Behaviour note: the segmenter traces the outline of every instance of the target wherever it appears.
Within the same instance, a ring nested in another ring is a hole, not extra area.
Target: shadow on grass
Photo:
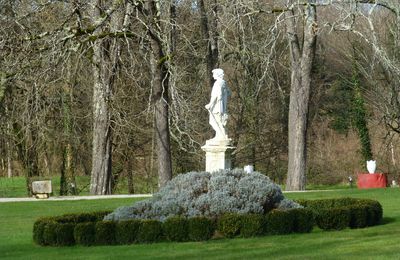
[[[387,217],[383,217],[381,221],[380,225],[384,225],[392,223],[397,221],[396,220],[395,218]]]

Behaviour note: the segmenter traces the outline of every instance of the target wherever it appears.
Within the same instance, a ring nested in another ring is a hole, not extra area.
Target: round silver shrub
[[[152,219],[163,221],[172,216],[195,217],[199,216],[212,217],[216,217],[228,213],[233,213],[242,214],[253,213],[264,214],[276,208],[286,209],[291,208],[301,208],[302,206],[290,200],[285,199],[279,186],[274,183],[266,176],[258,172],[247,173],[240,169],[222,170],[211,174],[207,172],[191,172],[179,175],[173,179],[164,187],[150,199],[138,202],[129,207],[121,207],[105,217],[105,220],[113,220],[118,221],[132,219]]]

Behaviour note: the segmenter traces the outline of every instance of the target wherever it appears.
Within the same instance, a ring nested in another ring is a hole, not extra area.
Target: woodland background
[[[220,0],[110,1],[0,0],[0,177],[26,176],[28,194],[30,181],[51,176],[61,176],[61,194],[77,193],[75,182],[76,176],[91,176],[91,193],[96,194],[110,193],[119,185],[127,185],[130,193],[151,192],[177,174],[204,169],[205,154],[200,148],[213,134],[204,105],[208,103],[212,84],[211,69],[218,67],[224,69],[226,81],[232,92],[229,104],[228,134],[237,148],[233,155],[233,166],[240,167],[250,164],[280,184],[284,184],[288,173],[288,117],[292,75],[290,37],[295,32],[299,42],[304,42],[308,14],[306,8],[315,8],[315,20],[312,25],[316,40],[313,49],[309,106],[307,114],[307,164],[305,175],[307,183],[329,185],[347,182],[348,175],[355,179],[357,172],[365,172],[365,159],[377,159],[378,171],[388,173],[391,180],[399,177],[400,142],[400,99],[399,95],[400,57],[400,3],[396,0],[391,1],[353,0],[286,1]]]

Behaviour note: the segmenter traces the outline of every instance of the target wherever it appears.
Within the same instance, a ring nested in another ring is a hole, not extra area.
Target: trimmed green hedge
[[[95,225],[95,243],[99,245],[109,245],[116,244],[116,222],[110,221],[97,221]]]
[[[211,239],[216,231],[229,239],[237,236],[250,237],[265,235],[277,235],[295,233],[304,233],[311,232],[315,224],[323,230],[340,230],[348,227],[353,228],[360,228],[380,224],[383,212],[379,202],[371,200],[348,198],[338,199],[297,201],[306,208],[286,210],[273,210],[265,215],[257,214],[226,214],[214,219],[201,216],[187,219],[179,216],[169,218],[162,222],[155,220],[130,220],[117,222],[109,221],[103,221],[104,216],[110,212],[99,212],[79,214],[71,214],[54,217],[39,218],[33,225],[33,239],[35,243],[45,246],[69,246],[77,244],[88,246],[97,245],[127,244],[138,243],[151,243],[161,241],[202,241]]]
[[[50,219],[51,218],[40,218],[34,223],[33,230],[33,239],[35,243],[41,245],[45,245],[43,233],[44,233],[44,229],[45,227],[48,223]]]
[[[231,238],[236,236],[240,233],[241,225],[242,225],[241,221],[242,215],[230,213],[223,215],[217,220],[217,229],[224,237]]]
[[[33,230],[33,238],[34,242],[40,245],[59,246],[70,246],[75,244],[92,245],[96,243],[95,233],[95,224],[101,221],[105,215],[109,214],[112,211],[99,211],[99,212],[75,214],[66,214],[61,216],[40,218],[34,223]],[[99,244],[105,242],[99,239]]]
[[[319,227],[324,230],[340,230],[345,228],[349,226],[350,222],[351,210],[347,207],[336,207],[338,208],[327,209],[323,209],[319,210],[317,215],[316,216],[316,222],[318,226]]]
[[[139,229],[141,220],[134,219],[132,220],[122,221],[116,223],[116,240],[117,244],[131,244],[137,242],[137,236]]]
[[[293,233],[294,231],[294,223],[295,215],[293,211],[289,210],[285,211],[277,210],[271,210],[266,216],[266,224],[267,222],[266,230],[268,234],[276,235]]]
[[[95,222],[85,222],[83,223],[77,223],[74,229],[74,237],[76,244],[87,246],[93,245],[95,241]]]
[[[257,214],[246,214],[241,216],[240,236],[243,237],[251,237],[264,235],[266,232],[265,228],[266,226],[266,219],[263,215]]]
[[[162,238],[163,233],[162,232],[162,224],[160,221],[154,220],[142,220],[140,224],[137,236],[137,241],[140,243],[151,243],[160,241]]]
[[[312,231],[313,227],[315,224],[315,220],[314,215],[312,210],[305,208],[301,209],[292,209],[291,211],[293,215],[294,213],[293,224],[293,231],[296,233],[309,233]]]
[[[205,217],[198,216],[200,217],[196,217],[190,218],[188,220],[188,236],[189,240],[194,241],[202,241],[211,239],[214,234],[216,228],[215,221],[212,219]]]
[[[71,223],[60,223],[58,224],[57,224],[55,229],[56,237],[56,244],[59,246],[71,246],[75,244],[74,233],[75,224]]]
[[[188,239],[188,222],[187,218],[186,218],[178,216],[173,217],[169,217],[162,225],[162,228],[164,232],[164,234],[167,240],[180,242],[189,240]]]
[[[314,214],[317,226],[324,230],[340,230],[347,227],[354,228],[363,228],[369,226],[377,225],[381,222],[383,215],[382,205],[377,201],[368,199],[346,198],[342,198],[338,199],[305,200],[297,201],[306,208],[312,210]]]

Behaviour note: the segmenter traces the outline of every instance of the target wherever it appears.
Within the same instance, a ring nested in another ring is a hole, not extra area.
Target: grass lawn
[[[8,178],[4,177],[0,177],[0,198],[27,197],[26,181],[25,177],[16,177]],[[77,188],[79,195],[89,195],[90,183],[90,176],[76,176],[76,182]],[[153,188],[157,188],[152,184],[146,183],[145,180],[137,178],[135,181],[135,193],[140,194],[149,193],[153,193]],[[60,186],[60,176],[54,176],[52,177],[38,177],[37,180],[52,180],[52,186],[53,196],[59,196]],[[118,183],[115,190],[114,189],[114,194],[128,194],[127,178],[121,178]]]
[[[400,259],[400,251],[400,189],[388,189],[360,190],[354,189],[300,193],[289,193],[285,195],[290,198],[298,198],[311,199],[341,197],[346,196],[376,199],[382,203],[384,210],[384,223],[378,226],[362,229],[325,232],[315,228],[311,234],[302,234],[275,236],[245,239],[223,239],[204,242],[170,243],[164,243],[121,246],[103,246],[85,247],[79,246],[58,248],[54,247],[41,247],[32,243],[32,224],[40,216],[58,215],[66,213],[112,209],[119,206],[131,204],[133,199],[110,199],[87,201],[50,201],[30,202],[0,203],[0,259],[161,259],[312,259]]]

